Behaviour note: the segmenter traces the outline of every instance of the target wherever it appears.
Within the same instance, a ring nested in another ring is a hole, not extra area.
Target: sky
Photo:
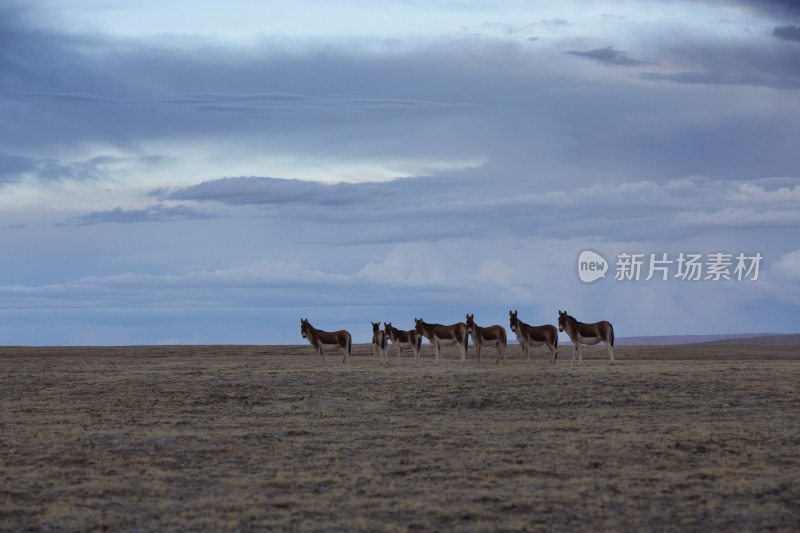
[[[651,2],[479,0],[293,1],[4,1],[0,12],[0,345],[299,344],[301,317],[324,330],[348,329],[356,342],[370,342],[372,320],[410,330],[414,317],[447,325],[474,313],[477,325],[508,324],[509,309],[531,325],[555,324],[562,309],[584,322],[611,321],[618,336],[800,332],[800,7],[795,1],[657,1]],[[587,249],[602,257],[605,276],[585,283],[578,258]],[[682,259],[694,255],[701,267],[699,279],[685,276]],[[625,265],[630,256],[643,263],[639,274]]]

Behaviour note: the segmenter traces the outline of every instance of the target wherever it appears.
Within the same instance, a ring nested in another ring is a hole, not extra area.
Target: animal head
[[[418,335],[423,335],[423,325],[424,323],[422,319],[420,319],[414,318],[415,324],[415,330]]]
[[[305,319],[301,318],[301,333],[303,338],[307,338],[307,335],[311,326],[307,319]]]
[[[516,310],[514,311],[509,311],[510,319],[510,328],[515,332],[517,331],[519,322],[518,319],[518,314]]]
[[[568,316],[566,311],[562,311],[558,310],[559,316],[558,322],[559,332],[563,332],[566,325],[567,319]]]
[[[377,323],[373,323],[371,322],[373,330],[373,333],[378,333],[376,332],[380,331],[380,321]]]
[[[471,315],[467,314],[466,317],[466,324],[467,328],[471,330],[475,325],[474,320],[474,314]]]

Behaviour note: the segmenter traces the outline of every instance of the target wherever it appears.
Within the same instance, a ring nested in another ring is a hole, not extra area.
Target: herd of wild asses
[[[422,337],[427,338],[434,347],[435,363],[444,362],[441,347],[457,345],[460,351],[462,364],[466,359],[469,336],[476,348],[477,362],[481,363],[481,347],[494,347],[497,351],[496,365],[502,360],[506,363],[506,329],[499,325],[481,327],[476,324],[473,315],[466,314],[466,321],[448,325],[428,323],[414,317],[415,329],[401,331],[385,321],[381,330],[380,322],[372,323],[373,334],[372,343],[374,360],[388,362],[388,341],[397,348],[397,360],[409,350],[413,352],[415,360],[419,360]],[[582,362],[581,344],[594,345],[602,341],[607,345],[611,363],[613,364],[614,331],[612,325],[607,321],[592,323],[579,322],[565,311],[558,311],[558,332],[553,325],[531,326],[518,319],[517,310],[509,312],[510,329],[515,333],[525,359],[530,362],[530,347],[546,345],[551,353],[551,363],[556,363],[559,331],[566,332],[573,344],[572,363]],[[345,330],[330,332],[314,328],[307,319],[301,318],[301,333],[310,343],[320,358],[324,359],[324,353],[339,350],[344,352],[342,363],[346,362],[351,353],[352,341],[351,334]]]

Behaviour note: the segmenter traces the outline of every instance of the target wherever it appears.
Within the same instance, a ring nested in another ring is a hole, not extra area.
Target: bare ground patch
[[[308,346],[181,346],[101,348],[0,348],[0,531],[264,530],[399,531],[710,530],[800,530],[800,353],[796,347],[726,346],[617,347],[617,364],[610,366],[603,346],[586,349],[583,366],[569,366],[569,348],[563,345],[556,366],[540,352],[531,365],[521,362],[517,347],[509,347],[509,364],[496,368],[493,356],[477,366],[472,349],[466,365],[457,364],[456,351],[445,351],[448,363],[435,367],[429,346],[420,362],[397,363],[391,350],[389,367],[374,365],[369,347],[361,345],[344,368],[338,355],[319,362]]]

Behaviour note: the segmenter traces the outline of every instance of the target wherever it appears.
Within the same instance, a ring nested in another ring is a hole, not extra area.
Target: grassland
[[[346,367],[335,354],[324,365],[307,346],[186,346],[98,348],[0,348],[0,530],[7,531],[318,531],[644,531],[800,530],[800,347],[710,346],[617,347],[617,364],[609,366],[604,346],[586,348],[584,365],[570,367],[566,347],[554,366],[543,349],[531,364],[521,362],[517,346],[509,347],[509,364],[496,368],[493,356],[477,366],[472,348],[466,365],[456,363],[456,351],[444,351],[449,362],[435,367],[430,347],[423,348],[423,361],[398,364],[392,353],[388,367],[373,363],[369,346],[358,345]]]

